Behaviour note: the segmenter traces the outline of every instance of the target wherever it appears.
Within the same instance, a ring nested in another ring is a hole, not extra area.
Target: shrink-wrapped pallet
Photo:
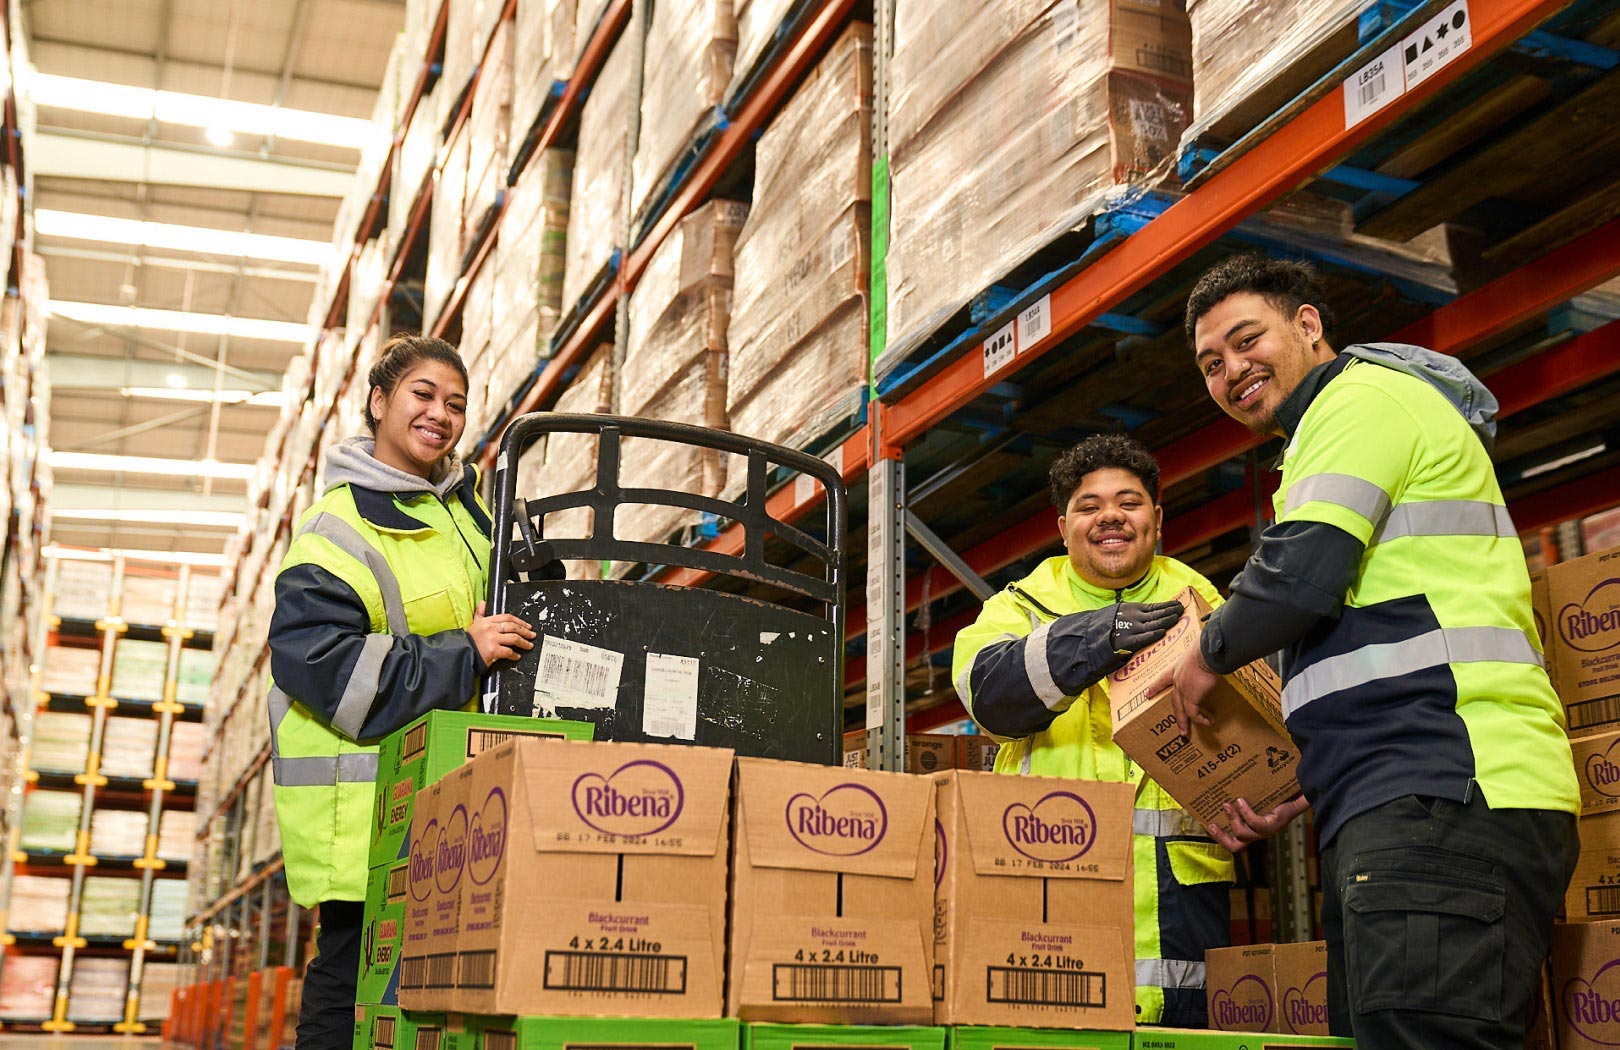
[[[631,213],[640,219],[654,195],[666,186],[690,146],[720,125],[722,104],[737,45],[737,30],[732,0],[661,0],[653,6],[648,26],[639,138],[633,163]]]
[[[128,623],[160,625],[168,623],[175,615],[175,608],[178,592],[178,581],[174,578],[128,575],[124,575],[118,613]]]
[[[194,812],[186,810],[166,810],[161,814],[157,854],[163,860],[184,861],[190,857],[196,845],[197,816]]]
[[[48,646],[45,652],[40,689],[50,693],[92,696],[96,692],[101,660],[100,649],[63,646]]]
[[[462,256],[462,232],[461,219],[469,165],[469,135],[464,127],[447,147],[436,176],[431,207],[428,253],[423,288],[423,330],[432,329],[460,275]]]
[[[143,1021],[161,1021],[169,1017],[172,994],[180,985],[180,964],[147,961],[143,964],[138,1013],[138,1018]]]
[[[71,881],[67,878],[24,875],[16,875],[13,880],[7,925],[9,932],[34,934],[45,933],[58,934],[65,930],[69,907]]]
[[[137,918],[140,908],[141,881],[136,878],[109,876],[89,876],[84,879],[81,897],[79,931],[83,936],[107,938],[128,937],[134,933]]]
[[[106,617],[112,586],[113,564],[105,562],[58,559],[52,613],[63,618],[74,618],[94,621]]]
[[[36,771],[54,773],[80,773],[86,769],[92,725],[92,718],[86,714],[70,712],[42,711],[34,715],[31,732],[30,766]]]
[[[470,79],[483,57],[487,45],[505,6],[504,0],[447,0],[449,7],[441,81],[447,87],[442,93],[440,109],[444,119],[448,120],[457,101],[462,97]]]
[[[68,1006],[68,1019],[81,1023],[109,1023],[122,1021],[126,997],[130,962],[126,959],[81,957],[75,960],[71,978]]]
[[[609,264],[614,251],[622,246],[625,169],[635,51],[629,40],[621,38],[601,68],[587,100],[581,108],[580,125],[573,173],[562,302],[564,314],[572,310]]]
[[[569,80],[573,72],[576,6],[574,0],[518,0],[514,25],[513,95],[509,138],[514,152],[534,127],[555,85]]]
[[[389,198],[388,223],[396,238],[404,235],[413,208],[419,201],[421,193],[432,193],[433,185],[430,179],[438,143],[437,98],[437,81],[435,87],[421,99],[406,128],[395,156],[392,186]]]
[[[749,211],[746,204],[715,199],[683,219],[655,251],[630,300],[627,344],[620,382],[620,411],[626,415],[724,429],[727,339],[731,306],[735,242]],[[726,454],[665,442],[627,440],[621,459],[621,483],[627,487],[656,487],[718,496],[725,482]],[[660,541],[697,518],[693,512],[669,506],[631,505],[619,511],[614,534],[625,539]]]
[[[225,584],[218,575],[194,572],[190,577],[186,594],[183,626],[196,630],[213,631],[218,625],[219,612]]]
[[[734,14],[737,30],[737,42],[732,79],[726,90],[727,100],[731,99],[741,91],[747,80],[784,27],[784,23],[794,9],[807,6],[800,0],[733,0]]]
[[[1180,5],[1117,0],[1079,5],[1070,0],[1019,0],[985,5],[899,0],[890,103],[891,238],[887,259],[887,352],[878,367],[904,356],[981,292],[1063,233],[1081,224],[1122,183],[1152,184],[1173,172],[1178,142],[1190,116],[1191,88],[1186,78],[1165,75],[1187,65],[1189,30]]]
[[[158,721],[148,717],[124,717],[114,716],[106,719],[103,732],[100,773],[110,777],[147,778],[151,776],[159,728]]]
[[[181,703],[195,706],[207,703],[217,669],[218,655],[210,650],[183,649],[179,661],[176,699]]]
[[[114,697],[123,699],[160,700],[163,696],[168,659],[168,644],[157,641],[131,640],[126,637],[118,642],[115,653],[111,692]]]
[[[730,370],[727,400],[730,429],[747,436],[801,447],[859,407],[868,362],[868,286],[870,271],[870,129],[872,94],[871,30],[858,24],[847,31],[762,135],[756,150],[754,203],[736,248],[736,289],[730,328]],[[730,479],[732,488],[740,491],[740,479]]]
[[[256,867],[272,859],[281,849],[281,839],[274,801],[272,771],[268,765],[259,773],[260,787],[257,810],[252,816],[255,824],[253,861]]]
[[[60,958],[53,955],[34,956],[14,954],[7,957],[4,967],[0,967],[0,1020],[45,1020],[52,1016]]]
[[[26,795],[19,835],[19,848],[28,851],[46,851],[69,854],[75,847],[82,805],[82,797],[75,792],[48,790],[33,790]]]
[[[154,882],[149,909],[150,921],[148,934],[152,939],[161,942],[175,942],[182,938],[187,900],[186,883],[177,879],[159,879]]]
[[[516,491],[521,498],[535,498],[591,488],[596,478],[597,438],[589,434],[555,433],[532,444],[518,460]],[[559,396],[551,411],[564,414],[593,414],[609,412],[612,406],[612,346],[602,346],[589,355],[570,385]],[[591,530],[591,510],[579,508],[549,514],[543,524],[544,536],[552,538],[583,538]],[[577,575],[584,570],[571,564],[568,571]]]
[[[556,326],[561,308],[574,153],[567,150],[545,150],[530,163],[510,190],[495,248],[491,325],[496,349],[511,347],[527,348],[528,365],[537,353],[548,353],[550,337]]]
[[[486,227],[499,200],[499,192],[505,185],[509,163],[508,142],[511,118],[513,50],[512,23],[502,21],[495,31],[475,85],[467,132],[470,137],[469,171],[462,218],[464,232],[463,251],[468,251],[482,229]]]
[[[92,854],[99,859],[114,858],[135,858],[144,856],[148,821],[145,811],[98,809],[92,813],[90,846]]]

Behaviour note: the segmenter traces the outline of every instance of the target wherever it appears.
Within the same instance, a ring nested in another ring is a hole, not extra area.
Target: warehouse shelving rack
[[[181,654],[184,648],[209,649],[213,636],[186,623],[187,596],[193,573],[189,566],[179,567],[174,608],[165,623],[130,623],[120,614],[124,584],[131,575],[152,575],[151,567],[131,567],[122,555],[113,555],[106,615],[94,621],[49,616],[38,651],[42,656],[52,640],[72,646],[93,646],[99,654],[98,673],[91,695],[48,693],[41,689],[41,669],[35,668],[33,696],[37,711],[83,711],[92,716],[85,769],[76,773],[27,773],[31,785],[77,789],[81,803],[73,850],[64,854],[19,848],[15,834],[11,837],[4,891],[17,873],[70,879],[66,927],[56,934],[20,940],[8,932],[7,954],[52,954],[60,957],[52,1014],[45,1018],[5,1018],[14,1028],[20,1021],[48,1032],[71,1032],[86,1026],[71,1019],[71,985],[75,962],[80,956],[128,958],[129,968],[121,1020],[89,1025],[125,1034],[144,1033],[140,993],[146,965],[151,958],[177,959],[180,942],[153,940],[150,925],[154,883],[160,878],[183,877],[188,863],[159,856],[159,826],[165,811],[194,807],[197,782],[173,779],[169,759],[174,726],[180,721],[201,721],[202,707],[180,702],[178,695]],[[138,909],[131,937],[90,940],[80,927],[85,877],[92,871],[139,880]],[[110,777],[101,769],[108,717],[114,709],[157,719],[156,748],[149,777]],[[119,645],[126,639],[162,640],[167,647],[158,699],[133,699],[114,696],[114,668]],[[98,856],[91,845],[93,814],[108,804],[145,813],[147,825],[139,855]],[[53,559],[47,571],[43,601],[51,606],[58,562]]]

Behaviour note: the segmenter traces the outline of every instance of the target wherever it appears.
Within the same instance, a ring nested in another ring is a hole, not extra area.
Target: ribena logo
[[[1578,977],[1566,982],[1562,991],[1561,1000],[1567,1020],[1576,1031],[1591,1043],[1607,1046],[1620,1046],[1620,959],[1609,961],[1597,970],[1590,980]]]
[[[501,866],[506,843],[508,815],[507,801],[503,791],[497,786],[490,790],[480,810],[472,817],[469,832],[469,873],[474,883],[481,885],[490,881]]]
[[[414,838],[410,846],[409,873],[409,893],[412,900],[420,903],[427,899],[432,890],[434,877],[434,856],[439,836],[439,824],[436,818],[424,825],[422,834]]]
[[[1031,807],[1018,802],[1004,810],[1003,830],[1008,843],[1018,852],[1032,859],[1050,862],[1068,862],[1083,856],[1091,847],[1096,838],[1096,817],[1089,804],[1077,794],[1061,790],[1048,793]]]
[[[1211,1018],[1222,1030],[1264,1032],[1271,1028],[1274,1006],[1272,992],[1266,982],[1251,973],[1239,978],[1230,988],[1217,990],[1210,997]]]
[[[1321,1028],[1327,1024],[1326,987],[1326,971],[1312,975],[1302,988],[1292,987],[1285,991],[1282,1004],[1283,1020],[1292,1034],[1304,1034],[1313,1028]]]
[[[1580,651],[1593,653],[1608,650],[1620,644],[1620,579],[1610,578],[1596,585],[1583,602],[1566,604],[1557,614],[1557,629],[1565,643]]]
[[[857,783],[844,783],[831,788],[819,798],[803,793],[793,796],[787,803],[785,817],[789,833],[802,845],[815,852],[835,856],[857,856],[874,849],[884,838],[887,828],[887,812],[881,798],[871,789]]]
[[[1594,790],[1607,797],[1614,798],[1620,797],[1620,764],[1615,761],[1617,749],[1620,749],[1620,740],[1616,740],[1606,751],[1588,756],[1585,766],[1584,772],[1588,785]]]
[[[448,894],[458,886],[466,863],[467,849],[468,815],[465,806],[458,804],[443,823],[434,854],[434,883],[440,893]]]
[[[1125,681],[1141,670],[1143,666],[1163,648],[1174,646],[1179,638],[1189,630],[1193,622],[1193,616],[1189,613],[1180,620],[1169,631],[1161,641],[1137,653],[1124,665],[1109,675],[1110,680]]]
[[[655,834],[668,828],[678,819],[684,804],[684,788],[677,774],[667,766],[653,760],[637,760],[624,764],[606,778],[594,771],[580,776],[573,785],[572,800],[576,814],[584,823],[601,832],[617,836],[640,837]]]

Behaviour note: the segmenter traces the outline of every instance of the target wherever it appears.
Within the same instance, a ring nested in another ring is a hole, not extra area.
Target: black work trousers
[[[1347,820],[1322,853],[1323,922],[1328,948],[1329,1023],[1334,1035],[1355,1037],[1358,1050],[1467,1047],[1523,1050],[1526,1009],[1548,950],[1553,921],[1574,868],[1579,848],[1574,815],[1558,811],[1491,809],[1476,789],[1469,803],[1408,795]]]
[[[356,901],[326,901],[319,905],[316,955],[307,965],[297,1032],[296,1050],[351,1050],[354,1040],[355,1008],[363,926],[364,903]]]

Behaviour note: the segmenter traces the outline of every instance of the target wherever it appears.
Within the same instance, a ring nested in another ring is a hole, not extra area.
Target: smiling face
[[[1092,471],[1083,476],[1058,523],[1072,565],[1085,582],[1101,588],[1121,589],[1140,579],[1151,566],[1162,520],[1162,507],[1152,501],[1141,479],[1130,471],[1111,467]]]
[[[1275,417],[1278,409],[1314,366],[1332,359],[1335,353],[1323,338],[1322,318],[1314,306],[1302,304],[1290,318],[1269,299],[1254,292],[1240,292],[1223,299],[1198,318],[1195,329],[1196,362],[1212,399],[1229,415],[1257,434],[1279,433]]]
[[[377,420],[375,456],[379,461],[411,474],[430,479],[436,466],[454,449],[465,428],[467,391],[465,382],[454,368],[440,360],[424,359],[409,367],[389,394],[385,394],[380,387],[373,387],[370,397],[371,414]]]

